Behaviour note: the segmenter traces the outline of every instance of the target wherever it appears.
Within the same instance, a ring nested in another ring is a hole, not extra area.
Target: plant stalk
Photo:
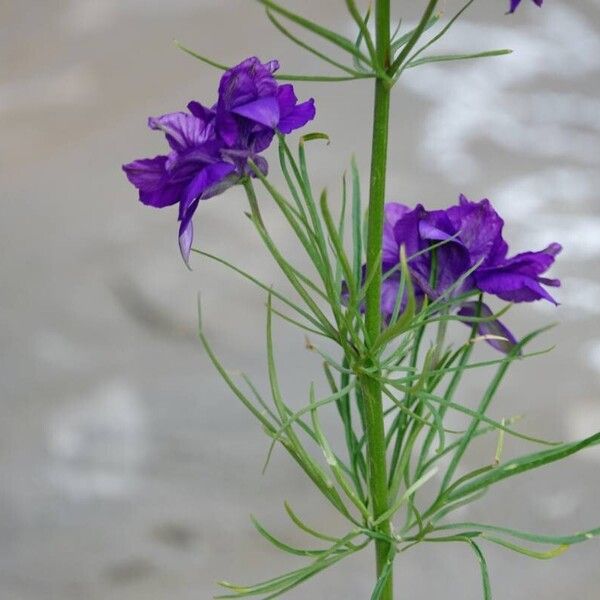
[[[390,86],[387,80],[377,77],[375,88],[368,222],[367,249],[367,280],[374,274],[366,294],[366,330],[369,346],[374,343],[381,331],[381,317],[380,306],[382,279],[381,253],[382,243],[387,162],[390,102]],[[381,384],[375,372],[374,376],[365,376],[362,381],[369,473],[369,489],[374,522],[389,509],[385,432]],[[376,42],[377,59],[381,69],[387,71],[390,64],[390,0],[377,0],[375,8]],[[380,600],[393,600],[393,580],[390,568],[385,568],[393,553],[390,543],[384,539],[376,539],[376,564],[378,580],[384,572],[390,571],[380,596]],[[377,527],[386,537],[391,535],[391,524],[389,519],[384,519]]]

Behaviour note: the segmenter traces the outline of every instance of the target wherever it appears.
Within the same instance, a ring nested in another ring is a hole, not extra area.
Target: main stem
[[[370,184],[367,248],[367,278],[374,274],[366,294],[366,328],[368,341],[372,344],[379,335],[381,328],[380,304],[382,280],[381,256],[388,144],[390,96],[390,84],[382,78],[377,78],[375,89]],[[381,385],[377,373],[363,379],[362,384],[364,391],[365,417],[369,470],[369,488],[373,514],[375,521],[389,509],[385,434]],[[377,60],[386,71],[390,63],[390,0],[377,0],[375,10]],[[376,539],[376,564],[378,579],[392,556],[390,543],[383,539]],[[381,600],[393,600],[393,580],[391,571],[380,596]],[[378,528],[386,537],[391,534],[391,521],[387,519],[379,524]]]

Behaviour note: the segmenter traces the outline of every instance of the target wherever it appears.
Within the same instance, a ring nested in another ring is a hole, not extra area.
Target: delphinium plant
[[[463,196],[443,211],[385,202],[388,167],[388,130],[395,83],[413,69],[432,62],[498,57],[510,50],[485,50],[466,55],[438,55],[431,49],[474,2],[470,0],[450,19],[441,18],[436,0],[423,1],[423,12],[415,28],[392,27],[391,0],[375,0],[367,10],[352,0],[338,1],[356,23],[356,36],[351,40],[270,0],[259,0],[273,25],[292,42],[321,59],[337,72],[325,76],[279,74],[279,63],[251,57],[230,68],[183,47],[186,52],[223,71],[215,103],[189,102],[187,110],[149,119],[150,128],[164,132],[169,146],[168,154],[125,164],[124,171],[144,204],[160,208],[178,204],[179,246],[186,265],[192,256],[215,261],[263,289],[266,297],[266,347],[270,391],[268,400],[246,375],[237,380],[222,364],[209,343],[200,318],[199,337],[206,353],[232,392],[253,415],[274,445],[282,446],[326,500],[348,523],[348,532],[339,538],[310,526],[286,503],[291,523],[314,541],[310,549],[290,546],[255,521],[257,532],[281,551],[302,557],[300,568],[251,586],[221,582],[227,598],[275,598],[355,553],[373,545],[377,559],[371,599],[393,599],[393,564],[400,554],[420,543],[465,543],[471,548],[481,570],[484,599],[492,598],[484,548],[493,543],[533,558],[553,558],[574,544],[599,536],[600,529],[560,537],[514,530],[495,523],[456,522],[453,512],[484,497],[495,484],[562,459],[600,442],[600,434],[569,443],[549,442],[520,433],[514,417],[497,420],[487,415],[489,407],[511,364],[541,353],[530,348],[547,327],[517,339],[500,320],[514,302],[555,301],[549,290],[560,282],[546,276],[561,248],[557,242],[542,250],[511,255],[503,234],[503,222],[488,199],[474,202]],[[314,100],[298,102],[292,82],[337,82],[360,79],[374,87],[371,163],[366,201],[361,195],[359,171],[353,160],[339,200],[312,187],[307,160],[308,141],[328,139],[324,133],[304,133],[295,149],[288,135],[305,127],[315,116]],[[193,245],[192,217],[202,201],[222,194],[231,186],[243,186],[247,196],[249,221],[290,285],[290,292],[279,290],[229,262]],[[277,355],[273,345],[272,319],[280,317],[310,337],[310,348],[319,354],[329,394],[318,398],[315,383],[306,381],[307,404],[299,410],[291,408],[280,387]],[[261,216],[261,203],[275,203],[292,236],[297,237],[313,268],[305,273],[277,246]],[[478,405],[466,407],[456,396],[466,370],[484,367],[494,369]],[[460,462],[475,439],[491,435],[498,439],[496,456],[466,474]],[[322,411],[336,409],[344,431],[345,448],[338,448],[321,425]],[[530,453],[503,462],[502,446],[509,435],[533,444]],[[275,145],[286,189],[275,188],[263,152]],[[488,343],[497,351],[494,359],[479,362],[473,357],[480,343]],[[449,419],[459,413],[468,424],[460,432],[449,428]],[[349,59],[342,63],[327,54],[326,44],[335,46]],[[323,50],[302,39],[302,30],[315,34],[323,43]],[[463,343],[449,343],[447,334],[451,328],[463,333]],[[489,296],[507,302],[498,313],[489,308]],[[522,2],[513,0],[505,8],[513,14]]]

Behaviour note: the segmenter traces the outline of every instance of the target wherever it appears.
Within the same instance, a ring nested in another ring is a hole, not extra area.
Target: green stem
[[[262,227],[263,225],[262,217],[259,209],[258,202],[255,190],[251,179],[248,177],[243,183],[244,188],[246,192],[252,214],[255,215],[258,222]]]
[[[381,330],[380,300],[381,296],[382,272],[380,257],[382,242],[388,143],[390,97],[390,85],[385,79],[377,78],[375,85],[375,91],[368,222],[367,251],[367,280],[373,275],[370,286],[366,292],[366,324],[367,342],[373,344]],[[381,384],[377,374],[363,377],[362,382],[369,471],[369,491],[372,504],[371,508],[374,522],[389,509],[385,432]],[[387,70],[390,63],[390,0],[377,0],[375,7],[377,60],[382,70]],[[378,580],[384,573],[389,573],[382,590],[379,600],[393,600],[393,580],[388,563],[392,555],[389,542],[384,539],[392,533],[390,519],[384,519],[377,527],[385,536],[376,540],[376,563]]]

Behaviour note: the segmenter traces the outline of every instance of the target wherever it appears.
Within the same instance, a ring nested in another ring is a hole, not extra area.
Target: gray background
[[[201,290],[207,332],[229,368],[247,371],[264,387],[264,295],[208,262],[194,258],[192,274],[183,267],[176,247],[176,210],[153,211],[140,205],[120,170],[121,163],[160,152],[164,142],[145,128],[146,116],[182,109],[190,98],[212,101],[219,74],[173,48],[172,38],[232,65],[248,55],[279,56],[287,72],[324,72],[323,67],[280,38],[251,0],[0,0],[0,186],[4,208],[0,226],[0,391],[0,597],[9,600],[186,599],[211,597],[218,579],[250,582],[303,564],[273,551],[251,528],[251,512],[291,542],[307,543],[287,525],[281,502],[287,498],[309,522],[338,533],[345,531],[293,464],[279,450],[265,476],[260,474],[268,444],[258,427],[224,387],[195,340],[196,294]],[[491,411],[496,418],[524,413],[521,430],[555,439],[573,439],[599,430],[600,326],[600,174],[600,5],[597,0],[548,1],[542,11],[526,0],[517,16],[504,17],[505,1],[481,1],[441,46],[455,51],[513,47],[513,56],[459,65],[427,66],[409,73],[395,92],[388,198],[444,207],[462,191],[474,199],[489,196],[506,219],[506,233],[516,252],[560,240],[566,248],[553,272],[564,280],[560,309],[539,305],[516,307],[506,319],[518,334],[555,319],[562,323],[537,346],[558,345],[550,355],[514,366]],[[486,499],[456,517],[564,534],[600,524],[598,509],[600,451],[596,450],[498,487]],[[339,177],[354,152],[364,173],[368,165],[371,87],[368,83],[296,85],[300,98],[315,95],[319,117],[312,128],[330,132],[332,145],[310,149],[315,183],[339,191]],[[509,600],[540,598],[598,599],[600,546],[595,542],[575,547],[554,562],[536,562],[493,547],[488,554],[496,597]],[[422,546],[402,556],[397,565],[398,598],[481,598],[479,572],[470,551],[460,545]],[[196,241],[202,248],[234,260],[270,283],[282,282],[245,218],[243,196],[236,189],[198,209]],[[289,598],[368,598],[372,584],[372,559],[365,552],[290,594]],[[293,406],[306,402],[306,381],[318,375],[318,363],[297,331],[278,324],[277,339],[284,388]],[[288,0],[287,4],[342,32],[352,32],[341,1]],[[303,260],[279,219],[264,200],[269,225],[290,256]],[[486,373],[468,378],[459,400],[475,404]],[[493,455],[493,440],[464,466],[474,468]],[[410,22],[418,3],[394,2]],[[507,456],[523,447],[507,440]]]

